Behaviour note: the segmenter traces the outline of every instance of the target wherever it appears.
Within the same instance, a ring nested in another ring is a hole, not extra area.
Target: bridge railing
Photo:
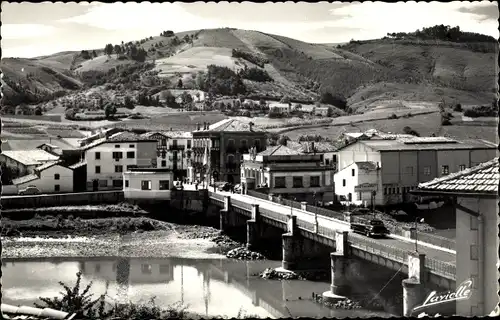
[[[220,194],[219,194],[212,192],[209,191],[209,197],[211,197],[220,201],[224,201],[224,195]]]
[[[297,226],[302,229],[309,231],[314,231],[314,224],[310,222],[299,219],[297,219]]]
[[[319,234],[327,238],[335,240],[336,234],[336,230],[320,225],[318,225],[318,234]]]
[[[425,257],[425,262],[424,264],[426,268],[433,271],[438,274],[449,277],[454,278],[456,275],[456,265],[452,263],[434,259],[433,258]]]
[[[341,220],[344,220],[343,214],[339,212],[334,211],[323,208],[318,207],[310,205],[307,205],[306,208],[307,211],[315,214],[329,217]]]
[[[417,240],[420,241],[438,246],[444,248],[446,248],[452,250],[456,250],[456,242],[452,239],[447,238],[432,234],[424,232],[417,231]],[[415,235],[413,231],[411,234],[411,238],[415,240]]]
[[[286,223],[288,221],[288,217],[287,216],[280,213],[274,212],[274,211],[263,208],[259,208],[259,214],[265,217],[278,221]]]
[[[247,193],[248,196],[250,196],[264,200],[269,200],[269,196],[266,194],[261,193],[253,190],[248,190]]]
[[[353,233],[349,233],[348,237],[348,241],[352,247],[358,248],[363,250],[367,252],[373,253],[392,260],[397,261],[401,263],[407,264],[408,251],[391,246],[383,244],[372,239],[361,236]]]
[[[231,198],[231,205],[234,205],[243,209],[251,211],[252,209],[252,204],[248,203],[238,200]]]

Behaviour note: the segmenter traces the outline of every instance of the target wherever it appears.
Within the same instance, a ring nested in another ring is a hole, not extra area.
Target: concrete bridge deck
[[[343,231],[350,231],[350,226],[348,222],[333,218],[319,215],[299,209],[246,195],[218,191],[214,192],[210,191],[209,196],[211,201],[223,206],[224,196],[231,197],[231,207],[236,207],[238,211],[249,215],[253,204],[259,205],[260,216],[266,220],[274,220],[274,225],[286,230],[288,216],[293,213],[297,218],[297,223],[302,235],[308,238],[328,244],[334,243],[336,230]],[[391,260],[398,263],[394,268],[398,268],[402,265],[408,265],[407,252],[415,252],[415,242],[409,239],[405,241],[400,237],[396,238],[388,237],[384,239],[374,239],[361,235],[349,233],[348,241],[351,248],[363,253],[363,258],[367,258],[365,253]],[[456,272],[456,254],[445,248],[433,247],[418,245],[418,252],[425,255],[425,266],[430,272],[454,281]],[[314,230],[316,218],[318,224],[316,233]]]

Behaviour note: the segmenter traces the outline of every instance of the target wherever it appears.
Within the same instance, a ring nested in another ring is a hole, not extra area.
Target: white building
[[[123,190],[125,199],[138,200],[171,200],[171,189],[173,185],[174,176],[172,171],[167,169],[151,168],[134,168],[123,173]]]
[[[290,103],[270,103],[269,108],[271,111],[275,110],[279,113],[282,114],[291,113],[293,110],[292,104]]]
[[[499,277],[498,266],[498,250],[499,246],[498,227],[500,220],[498,209],[499,159],[496,158],[472,168],[464,170],[446,177],[439,178],[419,185],[415,193],[422,196],[439,196],[451,198],[456,215],[456,282],[457,288],[463,281],[473,280],[472,293],[469,299],[457,301],[456,310],[456,315],[466,317],[480,317],[488,315],[498,306],[499,300],[498,293],[500,289],[498,281]]]
[[[335,194],[340,197],[340,201],[347,201],[352,204],[357,205],[362,205],[366,206],[372,204],[372,192],[375,190],[374,205],[382,205],[384,198],[380,191],[382,187],[380,174],[381,172],[380,167],[374,162],[354,162],[354,163],[335,174]]]
[[[29,186],[35,186],[43,193],[66,193],[73,192],[73,170],[70,169],[61,165],[61,163],[56,161],[57,162],[50,162],[42,165],[35,168],[33,173],[13,180],[13,184],[20,190],[24,189]]]
[[[34,169],[39,166],[45,163],[52,162],[59,160],[59,156],[50,153],[40,149],[35,149],[31,150],[11,150],[3,151],[0,155],[0,163],[10,168],[19,170],[19,175],[22,176],[34,173]]]
[[[407,137],[403,138],[359,140],[340,149],[338,153],[338,168],[339,172],[356,162],[375,162],[381,168],[380,177],[382,185],[378,193],[382,193],[384,197],[384,204],[399,203],[413,199],[409,191],[415,189],[418,184],[468,168],[493,158],[497,155],[497,144],[482,140],[468,140],[460,141],[442,137]]]
[[[87,166],[87,190],[92,190],[121,189],[123,186],[123,172],[133,167],[156,167],[156,149],[157,141],[153,139],[147,138],[128,132],[121,132],[106,138],[98,140],[82,148],[84,152],[83,156]]]

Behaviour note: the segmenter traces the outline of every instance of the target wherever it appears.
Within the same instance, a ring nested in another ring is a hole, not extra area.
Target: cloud
[[[489,2],[484,3],[478,3],[474,6],[463,6],[458,9],[459,12],[466,13],[474,15],[476,19],[480,21],[489,20],[493,20],[497,21],[499,17],[498,4]]]
[[[3,39],[16,39],[37,38],[41,37],[48,36],[56,32],[56,28],[50,26],[39,24],[3,24],[1,27],[1,35]]]

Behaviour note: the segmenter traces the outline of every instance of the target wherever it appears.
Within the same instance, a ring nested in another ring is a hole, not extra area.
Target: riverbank
[[[109,256],[114,257],[163,257],[198,258],[198,259],[223,257],[226,252],[241,245],[224,235],[217,229],[204,226],[183,225],[155,220],[142,217],[124,217],[93,219],[66,218],[47,216],[36,216],[32,219],[16,221],[6,218],[2,219],[2,255],[3,259],[38,258],[53,258],[62,257],[81,258]]]

